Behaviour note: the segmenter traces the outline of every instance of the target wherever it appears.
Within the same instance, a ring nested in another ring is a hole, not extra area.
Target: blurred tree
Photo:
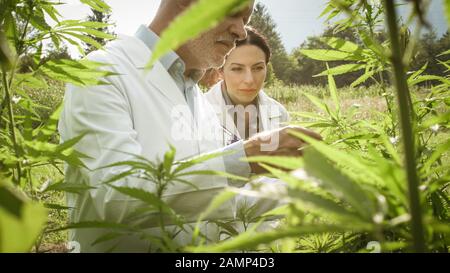
[[[300,53],[300,49],[325,49],[330,47],[321,42],[320,38],[327,37],[337,37],[361,45],[361,41],[357,33],[351,29],[347,29],[337,32],[332,28],[328,28],[319,36],[312,36],[307,38],[307,40],[294,50],[290,56],[296,63],[293,70],[290,71],[288,82],[292,84],[307,85],[327,85],[327,77],[313,77],[326,69],[325,62],[314,60],[307,57]],[[450,59],[449,55],[438,56],[443,52],[450,48],[450,35],[448,31],[439,39],[434,31],[424,33],[417,45],[417,51],[411,64],[410,71],[414,71],[419,70],[425,63],[429,63],[424,73],[432,75],[445,76],[446,68],[436,60],[447,61]],[[335,76],[336,85],[339,87],[349,85],[361,75],[362,71],[353,72]],[[387,34],[382,30],[378,30],[375,38],[380,42],[386,41]],[[344,61],[334,61],[329,63],[330,67],[341,65],[347,63]],[[368,81],[363,85],[371,85],[374,81]],[[387,73],[385,73],[384,79],[389,80]],[[423,85],[429,84],[429,82],[422,82]],[[374,77],[378,80],[378,75]]]
[[[431,31],[423,34],[418,45],[418,52],[412,64],[411,70],[417,70],[421,68],[425,63],[428,63],[426,70],[425,69],[424,74],[443,76],[445,75],[446,68],[436,60],[445,61],[449,61],[450,57],[449,55],[438,56],[442,53],[450,48],[450,34],[448,31],[440,38],[438,38],[435,32]]]
[[[300,53],[300,49],[325,49],[330,48],[320,40],[325,37],[337,37],[357,44],[361,43],[356,33],[349,29],[344,30],[337,32],[332,28],[328,28],[319,36],[309,36],[306,41],[299,46],[298,48],[294,49],[290,57],[296,62],[295,66],[290,75],[289,82],[294,84],[305,85],[327,85],[327,77],[313,77],[326,69],[326,63],[322,61],[313,60]],[[339,87],[349,85],[363,73],[356,71],[358,72],[353,72],[342,75],[335,76],[336,85]],[[341,65],[348,62],[343,61],[334,61],[329,63],[330,67]]]
[[[269,63],[267,68],[267,72],[266,76],[265,85],[268,86],[274,85],[278,80],[276,76],[275,75],[272,63]]]
[[[258,2],[254,10],[249,24],[263,34],[267,39],[271,48],[272,52],[272,56],[271,61],[274,75],[279,79],[286,83],[289,83],[290,74],[292,70],[295,66],[295,62],[289,56],[282,42],[280,35],[276,29],[276,24],[269,13],[264,5]]]

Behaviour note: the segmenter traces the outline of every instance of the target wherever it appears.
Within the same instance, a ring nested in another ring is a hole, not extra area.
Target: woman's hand
[[[302,149],[307,143],[301,139],[289,133],[291,131],[296,131],[318,140],[322,140],[322,137],[318,134],[310,130],[297,126],[287,126],[278,129],[262,132],[253,136],[244,142],[244,147],[247,157],[258,156],[302,156]],[[258,174],[268,172],[257,164],[258,163],[249,163],[253,173]]]

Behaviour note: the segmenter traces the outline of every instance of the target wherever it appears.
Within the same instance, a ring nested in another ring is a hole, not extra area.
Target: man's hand
[[[289,131],[296,131],[318,140],[322,140],[320,135],[307,129],[297,126],[287,126],[275,130],[263,132],[255,135],[244,142],[244,147],[247,157],[258,156],[301,156],[302,152],[301,147],[305,146],[306,142],[290,134]],[[268,172],[256,163],[249,163],[253,173],[264,173]],[[271,150],[266,148],[270,146]],[[269,146],[268,143],[271,143]]]

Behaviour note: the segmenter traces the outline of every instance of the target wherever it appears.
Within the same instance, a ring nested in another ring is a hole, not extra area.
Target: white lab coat
[[[262,125],[261,131],[276,129],[286,125],[290,118],[289,114],[283,105],[271,98],[261,89],[258,94],[258,104],[260,124]],[[207,92],[204,95],[213,107],[222,126],[226,128],[223,145],[229,144],[230,136],[225,134],[228,132],[237,135],[240,139],[241,137],[234,123],[233,111],[226,108],[226,104],[222,94],[222,88],[221,90],[222,81],[217,83]],[[252,214],[258,216],[283,204],[275,199],[256,198],[242,195],[236,198],[237,208],[244,206],[253,208]],[[250,190],[264,186],[268,188],[281,191],[286,187],[285,183],[277,179],[266,177],[259,177],[241,188],[245,190]],[[259,227],[259,230],[267,230],[274,226],[276,222],[268,221]],[[238,225],[237,229],[241,232],[243,227]]]
[[[223,131],[208,101],[203,98],[197,88],[194,100],[197,118],[194,122],[185,99],[174,81],[158,61],[150,71],[144,69],[151,56],[151,50],[137,37],[122,36],[115,41],[106,46],[105,50],[92,53],[87,57],[91,60],[111,64],[105,69],[118,73],[118,76],[110,76],[105,79],[110,85],[93,86],[85,88],[69,85],[64,98],[64,108],[59,121],[59,131],[64,142],[83,133],[87,133],[75,148],[91,158],[82,160],[90,170],[66,166],[66,182],[77,183],[98,187],[81,195],[68,194],[68,206],[76,208],[70,212],[70,222],[91,221],[102,221],[135,224],[126,220],[130,213],[142,206],[142,202],[128,197],[100,183],[124,170],[123,166],[97,170],[97,168],[119,161],[132,160],[132,156],[116,150],[143,156],[152,161],[162,159],[170,144],[176,148],[176,160],[187,158],[203,153],[215,150],[222,146],[221,134],[211,137],[211,132]],[[165,194],[165,199],[174,210],[185,217],[188,222],[195,223],[199,215],[208,205],[215,195],[229,185],[226,178],[215,176],[192,176],[186,178],[201,190],[196,190],[184,184],[178,183],[169,187]],[[133,236],[124,237],[92,246],[91,242],[108,232],[101,229],[79,229],[70,232],[70,240],[80,243],[82,252],[103,252],[113,247],[113,251],[130,252],[142,252],[154,250],[148,240],[142,240]],[[116,185],[141,188],[154,192],[154,184],[136,177],[127,177],[116,182]],[[235,216],[234,201],[230,201],[214,212],[208,219],[218,219]],[[216,158],[191,168],[193,169],[225,171],[222,158]],[[214,224],[203,224],[202,231],[211,237],[216,236],[217,228]],[[192,239],[190,232],[182,232],[174,240],[180,244],[184,244]],[[157,235],[159,228],[154,228],[155,221],[148,219],[139,219],[148,222],[148,232]],[[191,133],[201,137],[197,139],[185,139]]]

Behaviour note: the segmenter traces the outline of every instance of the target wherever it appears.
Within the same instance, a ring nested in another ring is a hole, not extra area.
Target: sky
[[[265,5],[277,25],[277,29],[288,52],[297,47],[308,38],[307,37],[321,34],[325,27],[324,19],[318,18],[328,1],[326,0],[257,0]],[[112,19],[116,24],[115,33],[133,35],[137,29],[139,25],[143,24],[147,25],[155,15],[160,0],[105,0],[112,7]],[[59,10],[64,19],[78,19],[85,18],[89,13],[89,8],[78,0],[63,0],[66,4],[60,6]],[[442,6],[442,0],[431,0],[431,4],[428,16],[429,20],[439,35],[445,32],[447,27]]]

